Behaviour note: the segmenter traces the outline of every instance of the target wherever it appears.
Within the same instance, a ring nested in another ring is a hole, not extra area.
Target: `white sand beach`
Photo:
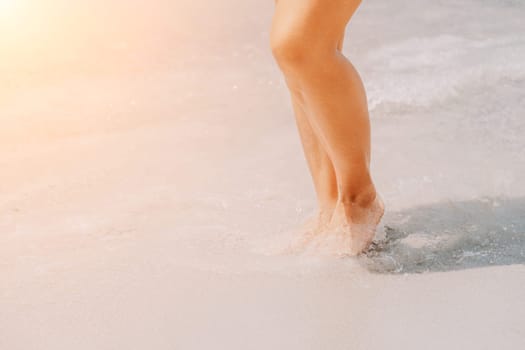
[[[375,183],[386,203],[386,213],[378,230],[378,247],[358,258],[333,258],[276,254],[316,211],[315,195],[294,121],[289,94],[269,49],[269,33],[274,1],[230,0],[219,2],[189,1],[0,1],[0,295],[0,350],[210,349],[525,349],[525,115],[525,4],[519,1],[364,0],[348,27],[344,50],[361,74],[367,90],[372,127],[372,169]]]

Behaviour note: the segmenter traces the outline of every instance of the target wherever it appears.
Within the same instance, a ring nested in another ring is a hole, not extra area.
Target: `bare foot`
[[[371,244],[375,236],[376,229],[384,214],[384,203],[380,195],[376,192],[375,198],[369,205],[363,206],[353,203],[343,203],[339,202],[335,209],[332,219],[328,226],[328,233],[332,232],[337,236],[341,236],[341,245],[336,251],[340,254],[350,255],[355,256],[365,251]]]
[[[374,238],[376,229],[384,213],[384,202],[378,193],[370,204],[364,206],[360,206],[356,204],[344,204],[338,201],[329,221],[319,213],[317,217],[310,220],[303,228],[299,242],[295,243],[289,252],[332,256],[336,255],[355,256],[365,251],[370,245]]]
[[[282,252],[286,254],[296,254],[305,252],[310,244],[318,237],[327,230],[332,218],[336,204],[335,202],[332,206],[327,205],[319,209],[316,214],[309,218],[299,227],[293,230],[296,236],[291,244]]]

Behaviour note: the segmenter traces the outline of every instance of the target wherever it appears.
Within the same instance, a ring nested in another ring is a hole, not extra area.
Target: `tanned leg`
[[[306,115],[310,116],[311,128],[324,148],[334,167],[338,191],[338,199],[329,225],[330,235],[330,249],[335,252],[354,255],[364,251],[370,244],[374,236],[375,229],[384,212],[384,205],[374,186],[369,169],[370,159],[370,127],[367,102],[364,87],[359,75],[353,65],[340,51],[346,25],[360,4],[359,0],[279,0],[276,4],[275,14],[272,23],[271,41],[272,51],[276,60],[285,76],[289,86],[293,86],[295,90],[294,95],[302,97],[302,105]]]
[[[318,212],[315,221],[314,228],[318,231],[326,228],[330,222],[337,203],[338,193],[335,169],[329,156],[316,133],[313,129],[310,121],[311,117],[307,115],[307,110],[302,93],[299,89],[289,85],[295,117],[296,123],[300,136],[305,156],[313,181],[318,203]]]
[[[316,230],[321,230],[327,226],[330,222],[337,203],[338,193],[335,170],[332,162],[311,124],[311,116],[308,116],[303,95],[299,87],[293,86],[292,82],[287,81],[287,83],[290,93],[296,122],[310,173],[312,177],[317,197],[319,207],[314,226]],[[340,52],[342,50],[344,37],[344,32],[339,42],[337,48]]]

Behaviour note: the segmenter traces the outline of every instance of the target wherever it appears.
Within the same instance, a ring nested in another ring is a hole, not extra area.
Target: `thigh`
[[[311,48],[318,48],[324,45],[331,48],[336,48],[341,47],[341,43],[344,33],[347,24],[357,9],[361,1],[359,0],[276,0],[274,16],[272,21],[271,38],[272,41],[295,39],[298,42],[307,45]]]

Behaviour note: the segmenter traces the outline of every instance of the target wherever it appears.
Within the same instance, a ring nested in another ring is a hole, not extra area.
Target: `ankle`
[[[364,207],[368,207],[376,200],[377,193],[373,185],[371,185],[366,188],[360,191],[354,192],[341,193],[339,197],[339,201],[344,205],[357,206]]]
[[[319,210],[329,210],[333,209],[336,205],[338,201],[338,192],[336,188],[335,190],[331,191],[323,191],[322,193],[318,193],[316,197]]]

